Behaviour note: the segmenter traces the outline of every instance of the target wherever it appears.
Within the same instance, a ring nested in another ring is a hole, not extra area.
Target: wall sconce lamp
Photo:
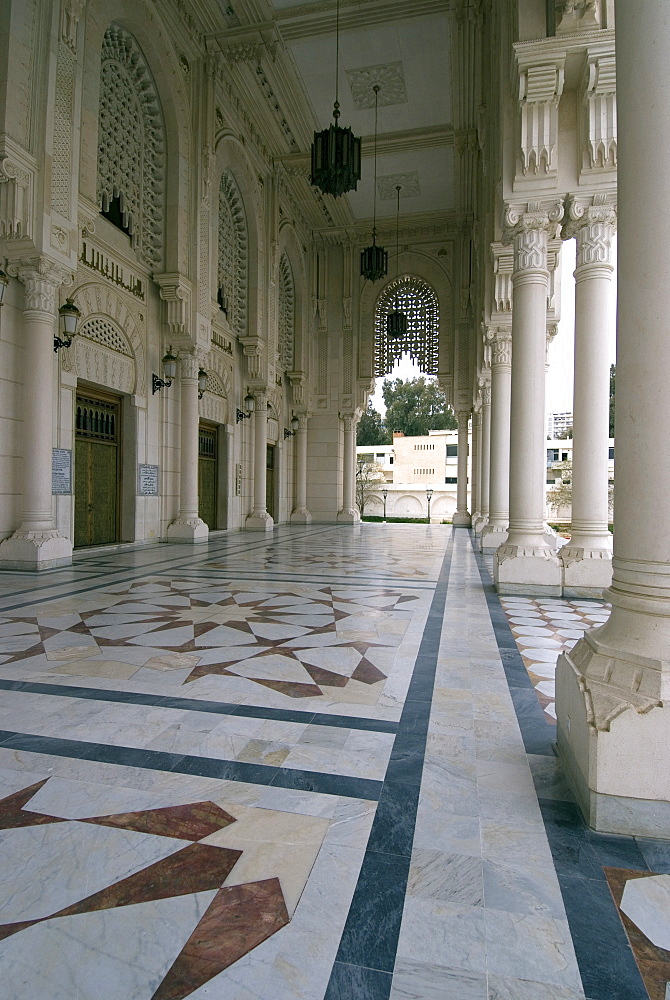
[[[198,372],[198,398],[201,399],[206,391],[207,377],[207,372],[201,367]]]
[[[80,317],[80,311],[74,303],[69,296],[59,310],[59,315],[63,321],[63,328],[65,336],[62,340],[58,335],[54,336],[54,353],[63,347],[69,348],[77,331],[78,322]]]
[[[299,422],[298,418],[294,415],[291,420],[291,430],[284,428],[283,435],[284,433],[284,440],[295,435],[299,426]]]
[[[433,491],[430,487],[426,489],[427,505],[427,518],[429,524],[430,522],[430,507],[431,499],[433,495]]]
[[[4,269],[0,265],[0,307],[2,306],[6,289],[8,287],[10,279]]]
[[[245,396],[244,403],[245,411],[237,408],[236,413],[236,423],[240,423],[242,420],[250,418],[254,409],[255,401],[253,396],[249,393]]]
[[[166,379],[162,379],[152,372],[152,394],[164,387],[170,387],[176,375],[177,357],[172,354],[171,345],[162,360],[163,369]]]

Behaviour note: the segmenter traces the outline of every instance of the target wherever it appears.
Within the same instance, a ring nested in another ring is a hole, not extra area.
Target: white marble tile
[[[411,898],[406,898],[397,954],[398,961],[411,961],[431,964],[439,957],[439,964],[449,969],[457,969],[483,973],[487,969],[484,915],[484,907]]]
[[[567,921],[535,914],[525,915],[485,909],[484,913],[488,967],[490,972],[568,987],[575,989],[582,986]]]
[[[396,962],[393,977],[390,1000],[488,1000],[486,977],[483,973],[474,973],[447,969],[439,965],[418,962],[409,959]]]

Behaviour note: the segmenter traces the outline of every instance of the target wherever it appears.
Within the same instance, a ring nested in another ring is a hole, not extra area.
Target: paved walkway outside
[[[652,954],[630,935],[650,992],[646,990],[613,898],[632,874],[670,871],[670,848],[660,842],[596,836],[585,830],[553,752],[552,667],[559,649],[608,612],[601,602],[499,602],[468,532],[440,525],[278,527],[272,535],[221,534],[204,546],[161,545],[79,555],[73,567],[38,575],[0,573],[0,1000],[517,1000],[659,1000],[667,953]]]

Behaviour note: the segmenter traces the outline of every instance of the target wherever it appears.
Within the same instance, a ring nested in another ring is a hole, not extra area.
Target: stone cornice
[[[340,7],[340,29],[344,31],[349,30],[358,30],[373,25],[448,12],[451,8],[450,0],[344,0]],[[336,0],[330,0],[326,3],[315,3],[297,8],[289,8],[277,12],[276,20],[282,35],[287,41],[327,33],[334,33],[336,18]]]

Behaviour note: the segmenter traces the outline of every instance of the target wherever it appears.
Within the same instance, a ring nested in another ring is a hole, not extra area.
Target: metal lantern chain
[[[370,281],[375,281],[387,275],[388,268],[388,254],[384,248],[376,246],[376,206],[377,184],[377,141],[378,119],[378,96],[380,88],[376,83],[373,88],[375,95],[374,161],[373,215],[372,244],[361,252],[361,261],[360,270],[361,276]]]
[[[336,13],[336,65],[335,98],[333,114],[334,123],[321,132],[315,132],[311,152],[311,183],[323,192],[337,197],[350,190],[355,190],[361,175],[361,139],[354,136],[350,128],[339,127],[338,120],[340,116],[339,101],[339,0],[337,0]]]
[[[395,340],[405,336],[407,332],[407,319],[405,313],[398,308],[397,296],[394,296],[394,308],[387,316],[387,337],[391,340]],[[399,267],[399,209],[401,185],[396,185],[397,197],[396,232],[396,287]]]

